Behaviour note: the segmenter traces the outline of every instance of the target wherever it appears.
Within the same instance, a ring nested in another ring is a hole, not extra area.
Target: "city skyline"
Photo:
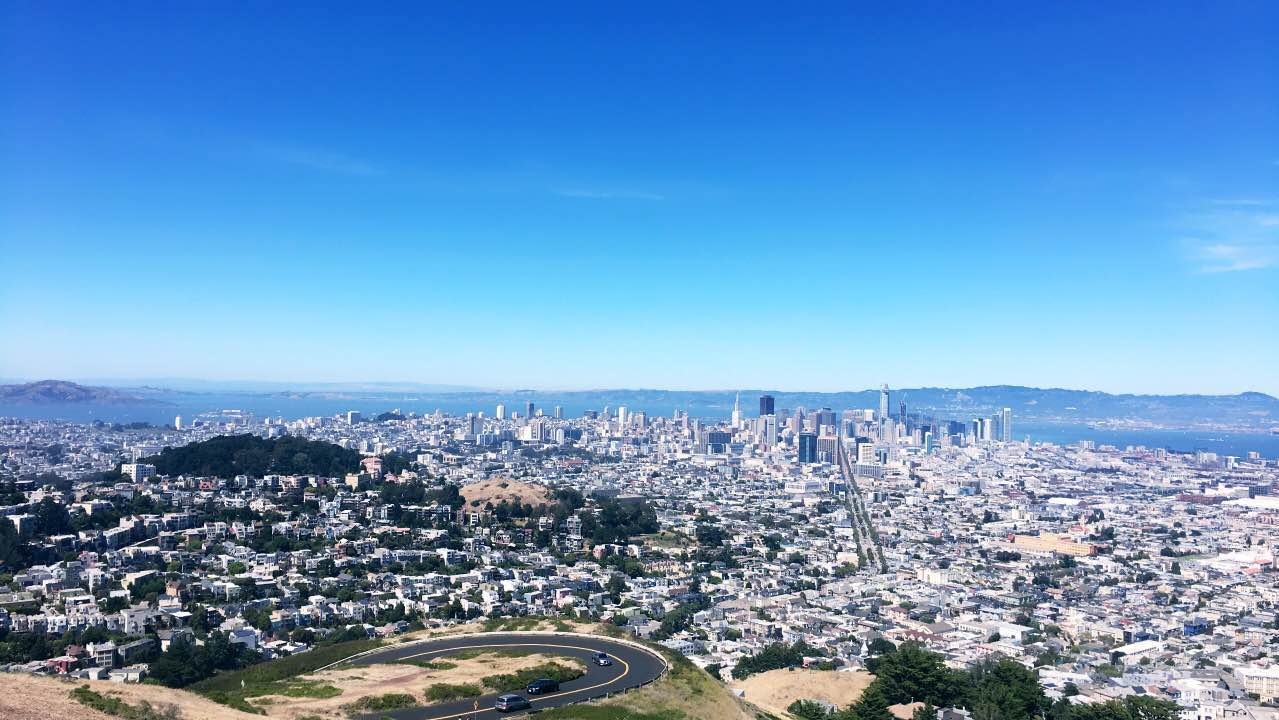
[[[5,7],[0,61],[9,71],[0,98],[0,249],[10,270],[0,289],[0,335],[0,376],[29,378],[187,377],[308,382],[397,380],[459,385],[553,388],[667,388],[798,387],[829,391],[867,383],[961,387],[1007,384],[1136,393],[1279,393],[1279,292],[1279,84],[1267,31],[1279,20],[1272,2],[1203,8],[1077,6],[784,11],[766,6],[606,8],[433,8],[395,16],[270,8],[76,8],[17,2]]]

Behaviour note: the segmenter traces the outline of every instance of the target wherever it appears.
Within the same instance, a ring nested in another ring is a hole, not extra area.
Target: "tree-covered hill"
[[[238,475],[259,476],[270,474],[311,474],[332,477],[338,477],[357,470],[361,457],[359,453],[328,442],[314,441],[288,436],[275,439],[265,439],[248,434],[217,437],[176,448],[167,448],[158,455],[147,458],[143,461],[155,465],[158,473],[168,475],[214,476],[228,478]]]

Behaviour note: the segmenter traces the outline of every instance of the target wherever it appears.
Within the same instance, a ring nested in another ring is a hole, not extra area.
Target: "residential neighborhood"
[[[761,653],[781,645],[804,648],[801,664],[836,672],[865,670],[885,649],[918,644],[959,669],[992,657],[1009,658],[1035,671],[1049,697],[1080,705],[1145,695],[1177,702],[1184,720],[1279,717],[1279,664],[1271,657],[1279,640],[1274,544],[1279,537],[1279,468],[1274,460],[1079,443],[1071,445],[1015,441],[1008,410],[964,423],[887,410],[887,389],[880,410],[781,409],[761,397],[759,415],[716,420],[609,407],[574,418],[530,406],[496,413],[312,417],[294,420],[222,412],[161,428],[11,419],[0,421],[5,563],[0,608],[0,661],[11,672],[184,685],[171,660],[204,651],[247,663],[308,652],[318,645],[485,619],[530,616],[598,621],[677,651],[731,687]],[[343,469],[338,472],[196,472],[221,466]]]

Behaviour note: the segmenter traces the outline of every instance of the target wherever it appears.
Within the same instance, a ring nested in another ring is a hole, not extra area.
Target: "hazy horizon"
[[[259,392],[343,390],[365,389],[392,392],[407,390],[440,393],[592,393],[615,392],[742,393],[745,402],[748,393],[814,394],[853,394],[879,391],[881,385],[849,386],[831,389],[765,386],[755,387],[670,387],[637,385],[610,387],[539,387],[523,385],[469,385],[399,380],[309,381],[184,378],[100,378],[0,377],[0,384],[20,385],[42,382],[69,382],[88,387],[103,387],[122,390],[148,388],[181,392]],[[1119,396],[1123,395],[1172,397],[1181,396],[1228,397],[1251,394],[1259,394],[1275,397],[1279,395],[1258,390],[1247,389],[1224,393],[1186,391],[1165,393],[1143,393],[1091,388],[990,383],[964,386],[939,385],[926,383],[911,383],[899,386],[889,386],[890,390],[965,390],[987,388],[1023,388],[1032,390],[1095,393]]]

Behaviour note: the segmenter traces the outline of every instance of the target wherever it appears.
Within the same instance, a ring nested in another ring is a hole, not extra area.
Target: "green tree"
[[[868,644],[868,651],[871,656],[878,656],[894,652],[898,648],[895,644],[883,637],[877,637]]]
[[[1070,720],[1176,720],[1179,716],[1179,709],[1175,702],[1139,695],[1133,695],[1120,700],[1114,700],[1102,703],[1072,705],[1071,709]]]
[[[874,681],[891,705],[919,701],[929,702],[939,707],[956,707],[962,705],[968,693],[968,678],[965,673],[948,668],[940,655],[928,651],[915,643],[904,643],[894,651],[872,660],[866,665],[878,678]]]
[[[821,703],[815,701],[803,699],[798,699],[791,703],[787,708],[787,712],[800,720],[824,720],[829,717],[831,713],[826,706]]]
[[[621,593],[625,592],[627,588],[626,580],[620,574],[613,574],[610,578],[605,588],[614,603],[619,602]]]
[[[23,545],[18,536],[15,526],[6,518],[0,518],[0,566],[8,568],[16,564],[20,558]]]
[[[890,703],[877,683],[873,682],[865,690],[855,703],[849,707],[846,713],[842,713],[840,720],[897,720],[888,709]]]
[[[67,534],[73,531],[69,514],[65,506],[52,498],[46,497],[36,504],[32,512],[34,516],[37,535],[44,536]]]
[[[188,611],[191,615],[190,626],[192,630],[197,636],[202,637],[206,636],[210,630],[207,609],[202,605],[193,603],[189,606]]]
[[[971,708],[975,718],[980,714],[983,720],[1021,720],[1025,718],[1041,716],[1049,707],[1049,703],[1033,671],[1016,662],[1006,658],[995,660],[986,660],[973,666],[969,671],[972,697]]]
[[[754,655],[741,659],[732,671],[732,676],[737,679],[744,679],[751,674],[800,665],[805,656],[821,656],[821,651],[801,641],[798,641],[791,646],[784,643],[776,643],[769,645]]]

